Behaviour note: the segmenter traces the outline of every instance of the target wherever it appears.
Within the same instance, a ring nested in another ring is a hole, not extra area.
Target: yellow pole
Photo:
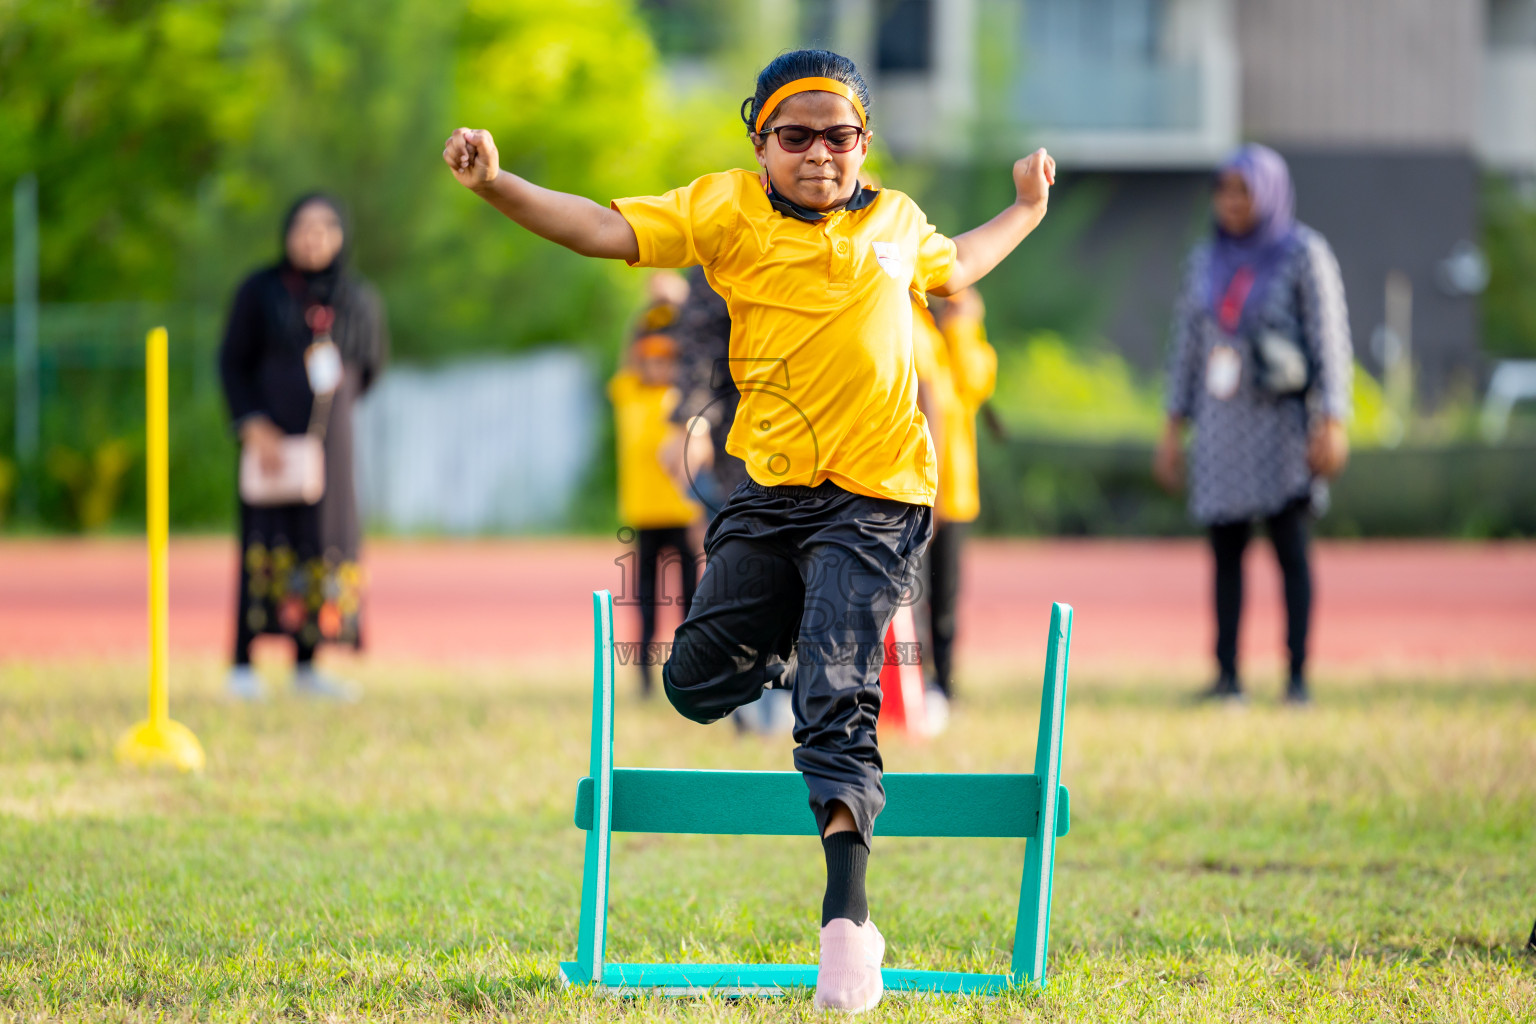
[[[165,327],[152,328],[146,339],[146,414],[147,524],[149,564],[149,716],[122,736],[115,749],[121,762],[143,766],[170,765],[182,771],[201,771],[205,762],[204,751],[192,731],[169,718],[168,661],[168,335]]]
[[[149,565],[149,643],[150,665],[148,719],[161,726],[169,720],[168,679],[168,334],[165,328],[155,328],[148,333],[146,359],[147,522]]]

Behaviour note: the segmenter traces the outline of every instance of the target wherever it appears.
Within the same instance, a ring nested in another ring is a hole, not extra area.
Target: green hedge
[[[1478,445],[1356,450],[1343,476],[1333,486],[1332,508],[1315,528],[1320,535],[1350,537],[1462,536],[1467,537],[1536,537],[1536,443],[1495,446]],[[1002,442],[983,438],[981,456],[983,513],[976,527],[983,533],[1022,535],[1171,536],[1198,532],[1185,513],[1184,502],[1162,493],[1150,476],[1152,446],[1141,443],[1093,443],[1017,438]]]
[[[234,520],[236,449],[217,376],[216,351],[222,312],[179,304],[106,303],[98,304],[44,304],[40,312],[39,378],[40,432],[38,456],[24,465],[14,463],[14,379],[9,307],[0,306],[0,529],[51,532],[140,532],[144,522],[144,338],[149,326],[165,325],[169,330],[170,470],[170,516],[173,530],[226,530]]]

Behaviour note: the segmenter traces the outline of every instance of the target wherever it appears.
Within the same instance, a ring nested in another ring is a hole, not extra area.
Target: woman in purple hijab
[[[1310,519],[1327,509],[1327,480],[1341,471],[1349,453],[1344,425],[1350,413],[1353,357],[1341,275],[1331,248],[1318,232],[1294,220],[1294,192],[1284,158],[1267,147],[1249,143],[1226,160],[1218,170],[1214,192],[1212,236],[1192,251],[1176,311],[1168,379],[1167,425],[1153,465],[1159,481],[1172,491],[1185,484],[1184,434],[1193,425],[1187,477],[1190,516],[1208,529],[1214,555],[1218,677],[1204,697],[1242,699],[1236,652],[1243,591],[1242,559],[1256,519],[1264,521],[1283,574],[1289,660],[1286,700],[1302,704],[1310,698],[1305,675],[1311,600],[1308,536]]]

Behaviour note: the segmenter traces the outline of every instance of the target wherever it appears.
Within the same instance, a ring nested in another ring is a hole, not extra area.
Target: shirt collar
[[[823,220],[832,213],[843,211],[852,212],[870,206],[878,196],[878,189],[865,187],[857,183],[852,197],[846,204],[836,210],[822,212],[809,209],[780,196],[769,181],[766,187],[767,197],[772,207],[783,215],[810,223],[815,223]]]

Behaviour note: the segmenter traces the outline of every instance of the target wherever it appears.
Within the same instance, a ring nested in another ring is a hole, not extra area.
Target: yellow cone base
[[[188,728],[172,720],[155,721],[151,719],[140,722],[125,733],[116,745],[116,757],[124,764],[146,767],[169,766],[183,772],[201,772],[205,764],[205,754],[199,741]]]

